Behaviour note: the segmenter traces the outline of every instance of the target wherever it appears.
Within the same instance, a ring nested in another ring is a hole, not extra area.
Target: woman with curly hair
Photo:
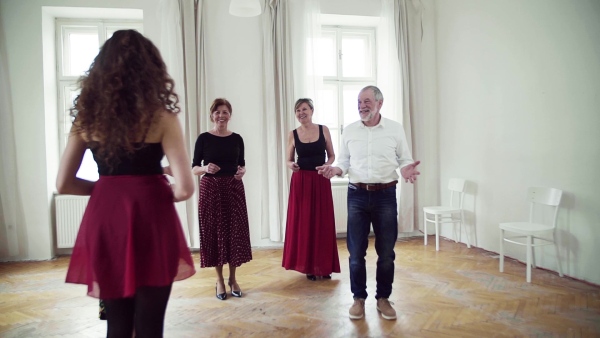
[[[215,290],[217,299],[225,300],[227,296],[223,274],[223,265],[228,264],[229,268],[228,284],[234,297],[242,297],[242,292],[236,278],[236,268],[252,259],[247,210],[244,187],[242,180],[245,173],[244,143],[240,135],[229,130],[228,125],[232,115],[232,108],[230,102],[223,98],[216,98],[210,108],[210,119],[214,124],[211,130],[199,135],[195,144],[194,155],[192,163],[192,174],[201,176],[199,191],[199,213],[201,268],[215,267],[217,276]]]
[[[102,47],[86,75],[80,79],[81,91],[71,110],[74,121],[60,165],[57,180],[57,189],[60,194],[91,195],[79,231],[70,261],[66,282],[88,285],[88,296],[104,299],[109,337],[131,337],[134,331],[137,337],[162,337],[165,313],[173,282],[190,277],[195,273],[193,262],[173,203],[190,198],[194,189],[192,176],[189,171],[190,160],[185,150],[183,135],[178,118],[178,97],[173,90],[174,86],[159,52],[152,42],[134,30],[116,31]],[[85,152],[88,148],[92,151],[101,177],[96,183],[75,177]],[[171,186],[165,176],[160,161],[166,155],[176,184]]]

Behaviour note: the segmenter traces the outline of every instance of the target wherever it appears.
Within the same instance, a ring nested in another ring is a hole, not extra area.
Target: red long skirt
[[[292,174],[289,197],[286,230],[282,266],[288,270],[295,270],[302,273],[320,276],[330,275],[332,272],[339,273],[340,269],[336,238],[335,223],[331,185],[330,181],[314,171],[301,170]]]
[[[200,182],[199,211],[201,268],[220,266],[228,264],[238,267],[244,263],[251,261],[252,257],[246,201],[243,182],[231,176],[203,176]]]
[[[106,299],[134,297],[137,287],[144,286],[161,287],[192,276],[195,272],[192,258],[173,201],[173,193],[164,175],[130,176],[121,176],[101,176],[96,183],[83,217],[71,258],[66,278],[67,283],[87,284],[89,296]]]

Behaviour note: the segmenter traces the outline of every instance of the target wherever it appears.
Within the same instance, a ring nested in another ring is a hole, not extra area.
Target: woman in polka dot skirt
[[[233,297],[242,297],[242,292],[236,278],[236,268],[252,259],[246,201],[242,178],[245,173],[244,145],[242,137],[228,129],[228,123],[232,116],[232,108],[230,102],[223,98],[216,98],[211,106],[210,111],[210,118],[214,125],[210,131],[200,134],[195,145],[194,156],[192,164],[192,174],[201,176],[199,191],[200,251],[201,261],[201,268],[215,267],[217,278],[215,290],[217,299],[226,300],[227,294],[223,274],[223,265],[229,264],[229,274],[228,283]]]

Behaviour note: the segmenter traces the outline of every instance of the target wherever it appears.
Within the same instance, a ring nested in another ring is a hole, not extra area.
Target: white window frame
[[[338,125],[327,125],[332,135],[336,132],[337,136],[338,144],[333,146],[336,150],[336,155],[339,155],[344,127],[358,120],[358,111],[356,108],[356,118],[348,121],[344,121],[344,100],[343,91],[345,86],[352,85],[356,85],[362,87],[369,85],[375,85],[377,82],[377,54],[376,27],[372,26],[363,27],[359,26],[331,25],[322,25],[322,32],[335,32],[336,36],[336,46],[337,52],[336,65],[337,69],[336,76],[323,76],[323,85],[336,87],[337,91],[337,117]],[[368,38],[371,57],[371,75],[364,77],[353,77],[343,76],[343,65],[344,59],[342,51],[342,34],[357,34],[366,35]],[[334,177],[332,182],[342,181],[344,182],[348,180]]]
[[[107,36],[116,30],[123,29],[133,29],[143,33],[143,24],[142,20],[107,19],[74,19],[58,18],[55,20],[56,34],[55,39],[57,82],[58,105],[57,110],[59,158],[63,155],[71,126],[70,108],[72,107],[73,103],[70,96],[71,90],[77,89],[80,76],[64,75],[64,69],[71,55],[68,34],[72,32],[89,32],[93,31],[98,34],[99,44],[100,48],[107,39]],[[90,154],[85,154],[89,157]]]

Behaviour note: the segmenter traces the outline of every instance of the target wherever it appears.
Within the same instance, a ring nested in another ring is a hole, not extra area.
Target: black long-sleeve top
[[[223,137],[214,135],[208,132],[199,135],[195,144],[194,155],[191,167],[207,165],[211,163],[215,164],[220,167],[220,171],[215,174],[211,174],[207,173],[208,176],[233,176],[237,171],[238,166],[245,166],[244,151],[244,145],[242,137],[238,134],[234,133],[228,136]]]

